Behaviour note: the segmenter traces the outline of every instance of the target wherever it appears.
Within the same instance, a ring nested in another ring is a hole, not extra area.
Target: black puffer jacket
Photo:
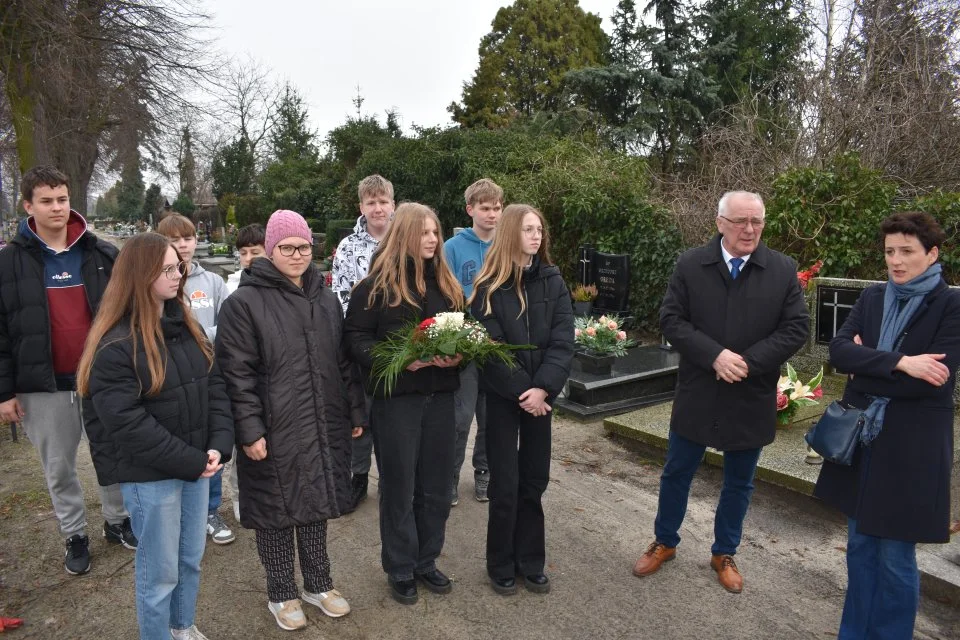
[[[122,482],[146,482],[169,479],[196,480],[204,472],[209,449],[220,451],[223,462],[229,461],[233,445],[232,416],[224,382],[216,365],[211,370],[199,346],[185,325],[180,304],[168,301],[161,323],[167,352],[165,381],[160,392],[154,396],[141,395],[152,385],[143,344],[138,344],[135,367],[132,340],[127,319],[108,332],[100,342],[89,381],[89,397],[82,400],[85,426],[99,483],[104,486]]]
[[[31,234],[26,232],[22,230],[0,253],[0,403],[9,400],[19,393],[42,392],[54,392],[58,390],[51,350],[51,332],[48,304],[44,280],[44,264],[40,242]],[[107,284],[118,252],[114,246],[97,238],[91,231],[85,231],[77,243],[83,250],[82,277],[91,314],[95,315]]]
[[[472,304],[472,313],[486,328],[492,339],[514,345],[533,344],[537,349],[513,352],[519,367],[511,367],[493,359],[483,367],[481,381],[486,388],[509,400],[518,401],[520,395],[531,388],[542,388],[548,393],[548,402],[556,397],[562,389],[569,375],[574,351],[574,328],[571,298],[558,267],[551,265],[543,265],[536,256],[532,265],[523,272],[523,289],[526,299],[526,309],[522,315],[514,282],[510,281],[492,294],[492,314],[484,314],[487,287],[482,286],[477,291]]]
[[[266,258],[256,258],[244,274],[237,291],[225,300],[218,319],[217,356],[226,379],[235,417],[241,525],[256,529],[283,529],[338,517],[350,504],[351,428],[365,424],[363,388],[341,347],[342,309],[334,293],[322,286],[322,276],[312,265],[303,276],[303,290],[297,287]],[[263,436],[266,440],[267,457],[257,462],[247,457],[239,445],[254,443]]]
[[[382,296],[375,297],[374,304],[368,309],[367,304],[371,283],[367,277],[356,285],[351,295],[345,321],[344,339],[351,357],[359,364],[371,394],[384,396],[382,385],[377,385],[369,378],[372,365],[371,348],[389,334],[399,330],[412,321],[420,322],[437,314],[454,310],[440,291],[432,261],[427,261],[425,272],[426,294],[418,307],[403,303],[393,308],[385,304]],[[404,370],[398,377],[392,392],[393,396],[415,393],[425,394],[454,391],[459,388],[459,369],[428,366],[413,372]],[[411,288],[416,292],[415,285],[411,281]]]

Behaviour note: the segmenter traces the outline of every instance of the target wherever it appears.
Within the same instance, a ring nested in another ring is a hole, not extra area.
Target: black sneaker
[[[135,550],[137,547],[138,541],[132,530],[130,517],[126,517],[119,525],[114,525],[104,522],[103,529],[103,535],[108,543],[117,544],[122,544],[126,549]]]
[[[351,503],[354,510],[367,498],[368,490],[368,474],[358,474],[354,474],[351,480]]]
[[[81,575],[87,573],[90,569],[91,564],[89,550],[89,540],[87,536],[82,534],[76,534],[66,540],[65,569],[70,575]]]

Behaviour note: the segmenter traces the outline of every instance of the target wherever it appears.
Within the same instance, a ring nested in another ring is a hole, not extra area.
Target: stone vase
[[[598,375],[609,375],[616,356],[605,354],[598,354],[594,352],[586,351],[578,351],[573,355],[580,363],[582,372]]]
[[[585,301],[581,302],[575,301],[572,303],[573,307],[573,312],[575,316],[590,316],[592,309],[593,301]]]

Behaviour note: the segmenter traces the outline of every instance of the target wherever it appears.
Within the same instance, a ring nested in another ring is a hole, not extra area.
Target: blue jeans
[[[222,502],[222,480],[223,468],[221,468],[213,477],[209,478],[209,498],[208,513],[213,514],[217,512]]]
[[[121,483],[121,490],[126,508],[130,514],[133,531],[139,541],[135,557],[135,586],[137,615],[141,640],[169,640],[171,628],[184,629],[194,624],[200,577],[200,565],[206,541],[206,521],[209,492],[209,480],[186,481],[169,479],[160,481],[137,483]]]
[[[848,587],[838,636],[838,640],[910,640],[913,636],[913,630],[919,602],[919,573],[916,560],[915,543],[883,538],[862,534],[856,531],[856,520],[848,518],[848,538],[847,553]]]
[[[670,430],[667,457],[661,477],[658,510],[655,522],[655,540],[669,547],[676,547],[680,541],[679,530],[686,512],[690,487],[693,477],[703,458],[706,447],[685,438]],[[734,555],[741,540],[743,523],[754,487],[753,480],[761,448],[724,452],[723,481],[719,502],[716,510],[714,531],[715,541],[710,551],[715,555],[725,554]]]

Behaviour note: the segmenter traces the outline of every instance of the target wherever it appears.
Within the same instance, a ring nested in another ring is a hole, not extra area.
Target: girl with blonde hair
[[[569,375],[574,348],[574,330],[571,298],[558,268],[552,264],[549,254],[549,236],[543,215],[531,205],[513,204],[504,209],[493,244],[475,281],[471,305],[473,316],[483,324],[493,340],[515,345],[533,344],[536,349],[514,351],[515,364],[511,366],[492,359],[482,368],[481,381],[487,388],[487,454],[490,473],[487,548],[487,569],[494,591],[505,596],[516,592],[516,575],[523,575],[526,589],[538,593],[548,593],[550,584],[545,572],[545,538],[542,496],[549,482],[552,404]]]
[[[380,462],[380,521],[383,569],[387,574],[393,598],[403,604],[414,604],[418,598],[416,578],[429,590],[442,594],[451,592],[451,582],[435,565],[444,543],[445,527],[450,508],[450,495],[455,449],[454,392],[458,389],[460,356],[413,363],[397,379],[391,394],[387,397],[382,386],[370,380],[371,348],[393,332],[441,313],[463,309],[462,290],[443,257],[443,243],[439,221],[434,211],[422,204],[404,202],[395,211],[394,220],[374,255],[368,276],[356,285],[349,300],[343,339],[368,380],[368,389],[374,398],[370,418],[377,458]]]
[[[188,308],[183,295],[185,265],[168,239],[153,232],[128,239],[117,259],[78,367],[77,388],[82,397],[85,426],[99,483],[105,486],[118,482],[139,543],[135,558],[135,594],[141,640],[205,639],[194,624],[201,560],[205,546],[209,480],[230,456],[233,444],[233,422],[223,380],[214,362],[212,347]]]

